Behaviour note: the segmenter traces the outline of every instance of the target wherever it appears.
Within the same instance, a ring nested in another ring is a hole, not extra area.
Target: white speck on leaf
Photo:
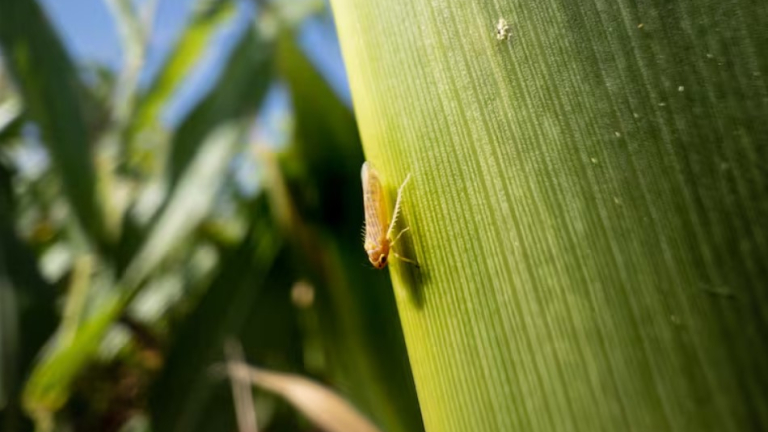
[[[685,90],[684,86],[679,86],[678,89],[679,92],[683,92]]]
[[[496,25],[495,32],[497,40],[508,40],[511,36],[511,30],[509,25],[504,18],[499,18],[499,19]]]

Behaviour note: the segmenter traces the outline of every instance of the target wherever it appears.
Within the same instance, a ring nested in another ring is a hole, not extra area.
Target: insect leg
[[[402,235],[404,233],[410,229],[410,227],[407,227],[401,231],[394,240],[390,243],[390,247],[394,245]]]
[[[392,251],[391,253],[397,258],[400,260],[411,264],[418,268],[420,268],[419,264],[414,260],[407,258],[404,257]]]
[[[401,185],[398,190],[395,206],[392,219],[388,228],[386,238],[391,238],[391,236],[399,214],[403,188],[407,184],[410,179],[410,172]]]

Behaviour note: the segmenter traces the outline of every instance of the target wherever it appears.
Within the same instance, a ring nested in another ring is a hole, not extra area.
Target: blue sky
[[[115,71],[122,66],[122,51],[118,33],[110,12],[104,0],[40,0],[72,56],[79,62],[95,62],[106,65]],[[198,68],[190,75],[163,116],[163,120],[171,124],[176,123],[206,91],[215,79],[238,35],[246,26],[253,11],[250,1],[240,1],[239,12],[230,24],[216,37]],[[330,20],[316,18],[308,20],[299,32],[299,43],[345,104],[351,105],[346,76],[333,24]],[[159,0],[144,72],[141,81],[146,82],[158,69],[179,35],[195,2],[191,0]],[[270,103],[283,106],[286,101],[280,101],[286,94],[277,94]],[[147,1],[134,1],[141,7]]]

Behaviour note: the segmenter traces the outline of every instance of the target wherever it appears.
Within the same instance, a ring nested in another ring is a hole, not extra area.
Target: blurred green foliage
[[[385,274],[367,269],[359,238],[362,203],[358,173],[363,157],[354,118],[294,41],[295,30],[307,19],[322,19],[327,12],[313,2],[258,2],[253,21],[237,42],[213,87],[172,130],[158,118],[204,53],[216,33],[231,22],[237,8],[236,0],[199,1],[166,62],[147,86],[139,86],[150,23],[130,0],[108,0],[123,41],[125,69],[116,74],[99,66],[84,71],[97,79],[84,80],[37,1],[0,0],[0,45],[3,54],[0,72],[0,428],[5,431],[44,430],[234,430],[236,414],[227,382],[210,371],[222,359],[225,338],[239,338],[249,363],[312,377],[335,388],[385,431],[419,431],[423,428],[392,293]],[[263,105],[269,90],[279,84],[289,90],[294,109],[281,132],[290,144],[280,151],[258,138],[264,126]],[[302,416],[276,397],[256,391],[255,408],[263,431],[315,430]],[[239,187],[234,167],[240,163],[253,168],[260,179],[254,193]],[[23,154],[43,155],[38,170],[23,166]]]

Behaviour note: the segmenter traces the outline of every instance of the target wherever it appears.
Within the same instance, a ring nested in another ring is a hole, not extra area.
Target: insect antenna
[[[402,193],[403,189],[410,179],[411,175],[409,173],[401,185],[398,189],[396,201],[394,210],[392,220],[389,225],[386,236],[387,238],[391,238],[392,233],[397,221],[400,212],[400,208],[402,197]]]

